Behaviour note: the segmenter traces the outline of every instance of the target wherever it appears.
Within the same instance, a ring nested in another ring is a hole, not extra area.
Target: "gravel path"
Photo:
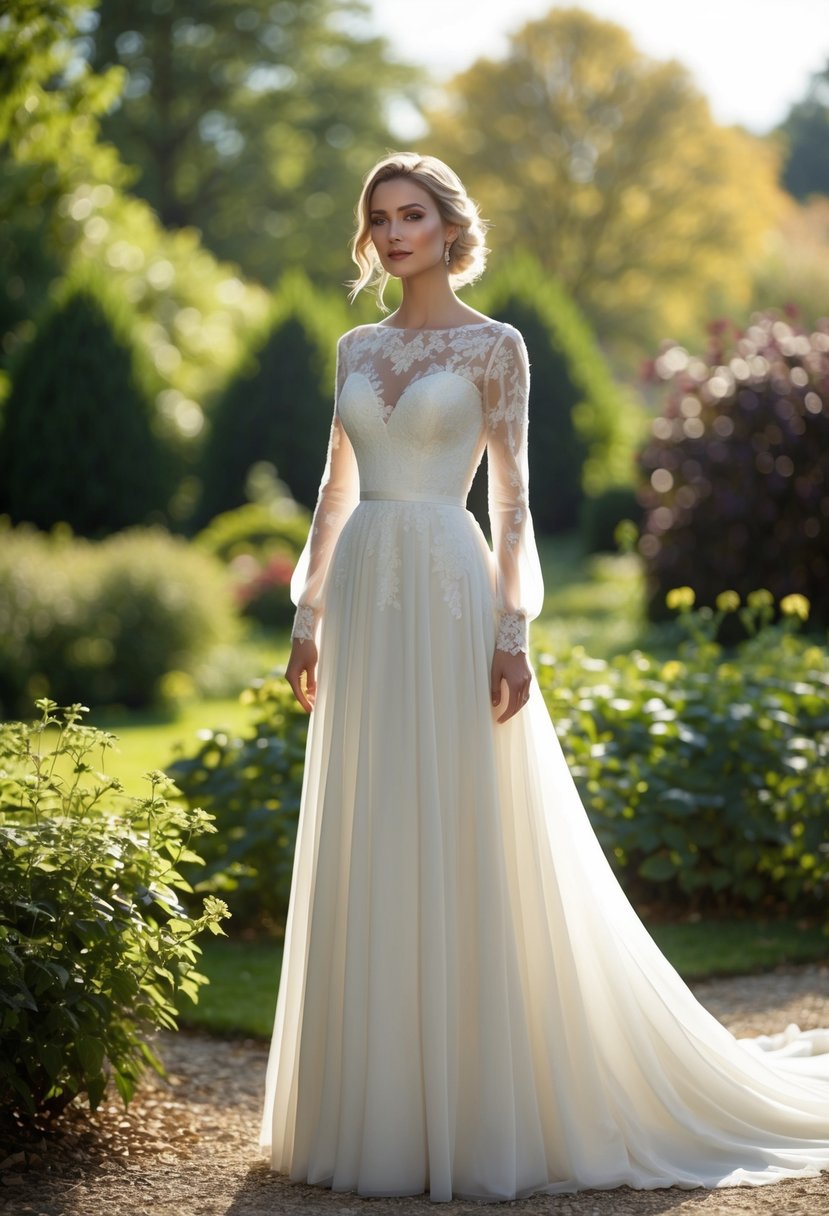
[[[166,1083],[152,1074],[126,1112],[118,1099],[104,1104],[94,1116],[75,1109],[61,1133],[26,1146],[23,1153],[0,1162],[0,1216],[293,1216],[463,1216],[508,1208],[531,1214],[585,1216],[821,1216],[829,1213],[829,1174],[750,1189],[635,1191],[625,1187],[565,1196],[538,1196],[493,1208],[464,1200],[435,1206],[426,1198],[366,1199],[293,1184],[272,1173],[256,1148],[267,1044],[248,1040],[224,1041],[202,1035],[162,1033],[157,1044],[170,1074]],[[794,1020],[804,1029],[829,1025],[829,967],[808,966],[745,978],[710,981],[692,986],[701,1001],[737,1035],[774,1033]]]

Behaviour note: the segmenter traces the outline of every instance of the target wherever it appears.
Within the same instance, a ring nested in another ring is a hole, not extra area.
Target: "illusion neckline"
[[[381,323],[375,323],[375,329],[387,330],[392,332],[405,333],[420,333],[453,332],[460,330],[472,328],[484,328],[493,324],[499,324],[493,318],[483,322],[472,322],[454,326],[442,327],[407,327],[384,325]]]

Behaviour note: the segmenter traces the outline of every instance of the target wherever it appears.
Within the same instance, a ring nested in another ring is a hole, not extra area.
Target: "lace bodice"
[[[291,597],[297,608],[292,635],[313,638],[322,609],[324,584],[334,546],[362,491],[390,491],[465,500],[485,448],[488,453],[489,484],[488,499],[496,579],[496,604],[500,619],[496,645],[512,654],[527,649],[527,622],[541,611],[543,584],[528,503],[527,449],[529,362],[520,332],[506,323],[493,321],[444,329],[410,330],[380,324],[359,326],[340,337],[337,350],[336,398],[325,467],[309,536],[292,578]]]

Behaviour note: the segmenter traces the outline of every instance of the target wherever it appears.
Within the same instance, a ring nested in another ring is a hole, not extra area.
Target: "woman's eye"
[[[373,217],[370,222],[372,226],[377,226],[383,222],[382,217]]]
[[[419,220],[423,218],[423,213],[410,213],[404,218],[409,219]]]

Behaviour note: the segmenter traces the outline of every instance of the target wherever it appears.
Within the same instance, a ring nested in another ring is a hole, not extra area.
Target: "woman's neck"
[[[403,280],[403,297],[400,305],[394,315],[394,324],[402,328],[436,328],[452,326],[467,321],[473,312],[453,293],[447,277],[439,267],[436,274],[422,274],[410,280]]]

